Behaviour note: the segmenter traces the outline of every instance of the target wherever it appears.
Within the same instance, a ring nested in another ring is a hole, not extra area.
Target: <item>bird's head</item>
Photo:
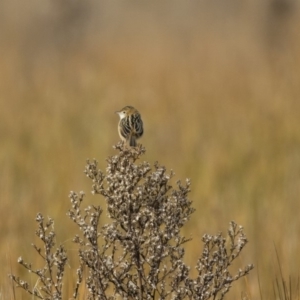
[[[116,111],[115,113],[119,115],[120,119],[122,119],[128,116],[129,115],[130,115],[137,112],[137,111],[134,107],[130,106],[125,106],[125,107],[120,110],[121,111]]]

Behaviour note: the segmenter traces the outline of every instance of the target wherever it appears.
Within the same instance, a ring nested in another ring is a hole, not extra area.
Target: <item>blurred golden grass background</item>
[[[258,272],[263,296],[267,299],[273,297],[272,283],[278,274],[274,244],[278,251],[284,274],[296,283],[299,277],[300,228],[299,207],[300,183],[300,25],[299,3],[292,0],[268,0],[164,1],[142,2],[58,0],[45,1],[29,0],[23,3],[15,0],[5,0],[0,2],[0,117],[1,147],[0,151],[1,177],[1,273],[0,278],[1,300],[12,297],[7,274],[13,272],[35,280],[18,267],[16,261],[19,256],[32,263],[39,263],[30,244],[36,240],[34,233],[36,212],[55,218],[58,242],[64,243],[69,253],[77,253],[71,241],[76,229],[66,215],[69,205],[68,192],[85,190],[87,203],[98,203],[103,200],[90,195],[91,183],[83,174],[86,158],[96,158],[104,170],[106,157],[115,153],[111,146],[118,141],[116,110],[129,104],[139,108],[145,124],[145,135],[141,141],[148,151],[143,160],[160,162],[176,172],[176,179],[192,178],[192,197],[197,210],[185,229],[185,234],[195,237],[187,248],[187,262],[192,266],[201,252],[200,236],[205,233],[225,232],[230,219],[243,225],[250,241],[240,260],[240,265],[252,262],[257,267],[245,281],[237,284],[231,293],[230,299],[239,299],[246,293],[250,299],[259,299]],[[17,298],[25,299],[25,295],[20,293]]]

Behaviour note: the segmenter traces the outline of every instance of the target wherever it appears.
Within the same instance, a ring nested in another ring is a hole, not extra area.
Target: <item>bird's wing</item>
[[[139,136],[141,136],[143,133],[143,123],[141,118],[139,114],[134,114],[136,115],[133,115],[131,120],[132,128],[134,128],[134,132]]]
[[[120,125],[120,133],[125,139],[129,139],[128,138],[131,132],[131,125],[129,119],[130,118],[123,118],[122,120],[121,118]]]

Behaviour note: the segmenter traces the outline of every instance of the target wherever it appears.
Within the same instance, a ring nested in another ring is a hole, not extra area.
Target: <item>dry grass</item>
[[[7,277],[11,263],[13,271],[18,271],[15,261],[20,254],[28,261],[34,262],[28,247],[34,238],[34,219],[37,212],[53,217],[58,227],[63,229],[58,236],[69,252],[74,251],[70,239],[75,228],[65,217],[69,205],[68,194],[70,190],[91,190],[82,173],[86,158],[96,158],[105,167],[104,159],[113,152],[112,146],[118,139],[114,111],[127,104],[135,105],[142,114],[145,125],[145,135],[141,141],[147,148],[146,159],[151,162],[158,160],[175,171],[179,178],[192,178],[192,198],[197,209],[186,230],[195,238],[190,247],[189,265],[196,260],[200,251],[197,240],[206,232],[214,233],[225,229],[231,219],[244,226],[249,238],[246,261],[257,262],[263,295],[267,298],[273,296],[274,263],[276,256],[273,247],[275,243],[285,277],[298,278],[300,244],[298,237],[300,230],[299,210],[300,178],[300,100],[300,56],[299,11],[296,6],[280,9],[260,1],[216,1],[210,4],[194,1],[184,4],[178,1],[151,4],[86,1],[30,1],[25,4],[7,0],[1,3],[0,68],[0,122],[1,144],[0,152],[1,176],[1,259],[2,271],[0,293],[9,299],[11,292]],[[260,297],[257,277],[254,270],[247,283],[235,289],[235,298],[239,299],[245,291],[252,300]]]

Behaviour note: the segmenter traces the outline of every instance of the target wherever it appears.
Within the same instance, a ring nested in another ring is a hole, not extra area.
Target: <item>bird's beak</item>
[[[115,114],[119,114],[119,111],[115,111]]]

